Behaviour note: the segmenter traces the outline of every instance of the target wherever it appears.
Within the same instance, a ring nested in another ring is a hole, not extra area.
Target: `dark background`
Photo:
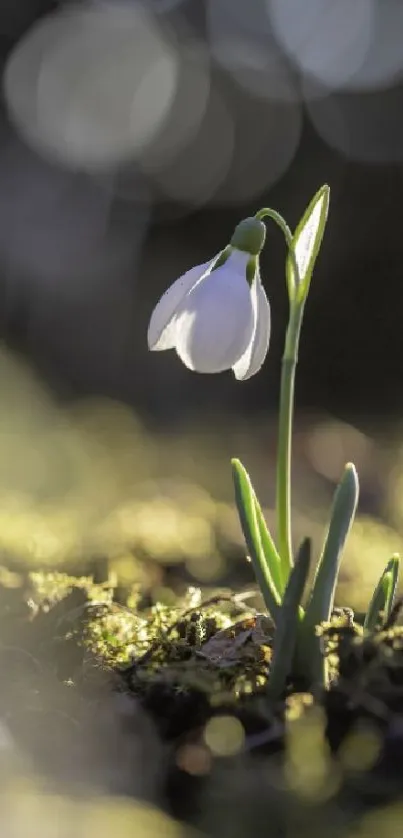
[[[226,244],[237,221],[267,204],[279,210],[293,228],[313,194],[326,181],[331,187],[330,216],[307,307],[300,356],[298,407],[340,415],[400,416],[403,406],[402,312],[403,308],[402,166],[403,162],[403,55],[371,85],[365,78],[365,68],[390,55],[390,35],[397,4],[374,3],[371,37],[361,63],[364,69],[351,93],[340,85],[309,93],[319,80],[306,73],[267,23],[267,36],[286,75],[288,87],[269,90],[271,63],[266,65],[260,20],[267,7],[258,0],[248,0],[248,32],[243,32],[242,3],[233,2],[237,34],[233,53],[238,56],[242,73],[250,58],[253,66],[244,83],[220,61],[220,48],[212,49],[207,2],[163,2],[143,3],[159,26],[165,26],[182,50],[182,74],[165,130],[173,130],[197,100],[187,68],[200,53],[209,89],[204,114],[188,140],[153,166],[144,167],[141,155],[95,168],[67,155],[57,156],[32,138],[16,118],[5,91],[0,130],[0,330],[3,341],[31,363],[61,402],[93,394],[124,401],[146,420],[158,424],[230,410],[244,414],[277,405],[281,351],[286,321],[286,298],[283,277],[284,245],[275,226],[269,228],[262,264],[263,280],[272,305],[273,336],[264,372],[239,386],[230,373],[205,378],[186,371],[174,353],[150,354],[145,343],[148,318],[160,294],[181,272],[207,259]],[[2,0],[0,7],[1,58],[4,69],[14,49],[43,16],[67,7],[44,0]],[[316,32],[313,20],[310,34],[314,49],[327,32],[320,61],[326,70],[326,49],[335,68],[346,62],[343,36],[348,40],[352,21],[338,17]],[[233,25],[226,32],[224,15],[221,32],[231,44]],[[253,65],[256,34],[260,66]],[[333,56],[331,32],[341,47]],[[246,35],[242,51],[236,44]],[[74,11],[85,4],[69,4]]]

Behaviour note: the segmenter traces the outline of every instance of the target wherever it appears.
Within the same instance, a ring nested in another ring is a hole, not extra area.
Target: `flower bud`
[[[266,228],[264,222],[254,217],[250,217],[241,221],[236,227],[230,242],[231,246],[237,249],[245,252],[253,256],[259,255],[263,248],[266,234]]]

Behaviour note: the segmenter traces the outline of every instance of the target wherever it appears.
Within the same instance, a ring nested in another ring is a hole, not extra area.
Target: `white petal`
[[[226,261],[223,266],[224,267],[233,274],[236,273],[246,279],[246,273],[247,265],[250,259],[250,255],[244,251],[239,250],[236,248],[232,248],[230,253]]]
[[[230,369],[244,353],[252,338],[254,320],[251,290],[246,279],[246,265],[250,257],[245,253],[240,260],[238,252],[234,259],[230,256],[223,266],[206,275],[183,300],[176,317],[176,349],[180,358],[188,368],[203,373],[215,373]]]
[[[270,306],[258,272],[257,273],[251,289],[252,297],[252,301],[255,319],[254,331],[250,343],[242,356],[233,367],[235,377],[239,380],[246,380],[258,372],[264,361],[268,350],[271,328],[271,323]]]
[[[173,283],[163,295],[155,307],[151,317],[148,329],[148,345],[150,350],[164,350],[175,348],[176,313],[184,298],[197,283],[213,262],[217,257],[203,264],[192,268]]]

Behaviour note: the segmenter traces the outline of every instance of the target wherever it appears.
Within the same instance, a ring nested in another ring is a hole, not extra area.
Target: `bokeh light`
[[[380,756],[382,748],[382,739],[379,730],[367,723],[366,726],[362,724],[354,729],[346,738],[339,751],[338,757],[342,765],[350,771],[368,771],[373,767]]]
[[[376,164],[387,163],[400,163],[403,159],[403,111],[401,90],[397,87],[382,91],[356,93],[344,92],[331,92],[318,82],[305,79],[303,85],[303,92],[309,117],[317,132],[327,144],[353,161]]]
[[[194,141],[204,120],[209,104],[211,78],[207,51],[200,41],[188,34],[177,43],[178,71],[175,95],[170,104],[170,108],[165,117],[163,129],[152,137],[142,151],[140,161],[142,170],[158,178],[158,172],[178,156],[190,144]],[[230,139],[228,149],[230,157],[232,143]],[[218,131],[216,141],[218,148],[220,141]],[[224,142],[228,142],[228,137],[224,132]],[[223,130],[223,124],[219,124],[218,128]]]
[[[105,295],[111,298],[108,305],[116,305],[120,296],[127,296],[128,275],[131,289],[134,281],[134,269],[147,227],[149,208],[145,199],[138,205],[129,229],[115,222],[112,213],[112,195],[102,184],[61,169],[54,170],[46,161],[35,159],[29,150],[10,141],[3,148],[0,160],[0,264],[7,267],[11,290],[6,295],[6,305],[13,306],[24,299],[31,308],[31,321],[37,312],[44,326],[48,318],[55,318],[55,307],[68,300],[89,305],[94,311],[94,298],[98,309]],[[118,330],[122,334],[122,321]]]
[[[193,776],[203,776],[208,774],[211,769],[212,760],[210,751],[204,745],[200,744],[185,743],[178,750],[176,758],[176,763],[181,770]]]
[[[295,103],[299,97],[296,78],[274,37],[264,0],[251,0],[247,5],[237,0],[209,0],[207,7],[207,18],[208,36],[212,55],[215,61],[229,73],[239,85],[252,95],[267,100],[277,100]]]
[[[202,205],[208,202],[232,203],[253,198],[278,181],[289,166],[297,150],[302,130],[301,103],[294,76],[271,32],[265,3],[256,3],[257,20],[237,7],[230,11],[227,0],[208,6],[208,45],[186,28],[173,29],[152,4],[122,3],[99,3],[57,11],[37,22],[17,44],[7,60],[4,76],[5,97],[12,121],[27,143],[48,161],[95,176],[108,195],[121,194],[136,201],[148,201],[138,174],[162,197],[180,203]],[[214,70],[218,67],[231,75],[237,86],[231,89]]]
[[[152,149],[149,157],[147,151],[140,163],[151,175],[153,180],[164,195],[179,202],[183,201],[193,204],[202,204],[214,199],[216,193],[230,171],[235,144],[235,136],[233,120],[225,99],[214,86],[211,91],[196,132],[192,133],[184,147],[175,148],[175,155],[168,160],[166,165],[160,168],[154,162]]]
[[[245,731],[241,722],[236,718],[232,716],[222,715],[216,715],[207,724],[204,733],[204,739],[212,754],[219,757],[227,757],[232,756],[240,752],[244,746],[245,738]]]
[[[134,835],[138,838],[185,838],[187,832],[185,828],[155,807],[123,798],[103,797],[83,797],[83,799],[70,799],[66,796],[46,794],[39,785],[35,786],[32,781],[14,779],[14,783],[1,796],[3,834],[22,838],[29,835],[41,835],[46,838],[60,829],[67,838],[74,835],[78,838],[106,838],[114,833],[124,838]]]
[[[403,72],[403,43],[401,35],[403,23],[403,6],[395,0],[373,0],[373,16],[372,37],[364,59],[361,65],[345,84],[348,89],[358,91],[375,90],[392,86],[401,80]]]
[[[375,450],[374,442],[362,431],[346,423],[330,419],[310,425],[310,430],[307,439],[307,453],[314,469],[328,479],[337,484],[346,462],[354,462],[362,480],[366,478]]]
[[[340,780],[336,766],[331,760],[330,750],[324,735],[326,721],[324,711],[318,706],[308,707],[304,715],[288,724],[287,735],[286,776],[289,784],[296,794],[307,801],[315,802],[324,801],[332,797],[339,786]]]
[[[178,70],[177,56],[172,41],[138,3],[130,5],[118,2],[75,7],[57,12],[38,22],[17,45],[8,60],[4,77],[5,96],[12,117],[23,134],[36,148],[69,166],[91,171],[117,165],[136,156],[144,146],[160,129],[175,94]]]
[[[302,4],[295,0],[268,0],[267,5],[274,31],[284,49],[303,73],[307,73],[330,87],[340,88],[356,73],[363,63],[371,42],[374,24],[374,0],[356,0],[353,5],[347,0],[307,0]]]

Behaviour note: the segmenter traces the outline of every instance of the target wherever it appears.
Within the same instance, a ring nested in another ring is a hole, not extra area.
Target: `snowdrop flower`
[[[237,379],[246,380],[256,373],[263,364],[268,349],[270,334],[270,307],[260,278],[259,257],[265,238],[265,228],[263,222],[254,217],[243,221],[237,226],[229,246],[211,260],[188,271],[173,283],[159,301],[152,314],[148,330],[148,344],[150,349],[157,351],[175,349],[183,363],[191,370],[201,373],[216,373],[232,369]]]

